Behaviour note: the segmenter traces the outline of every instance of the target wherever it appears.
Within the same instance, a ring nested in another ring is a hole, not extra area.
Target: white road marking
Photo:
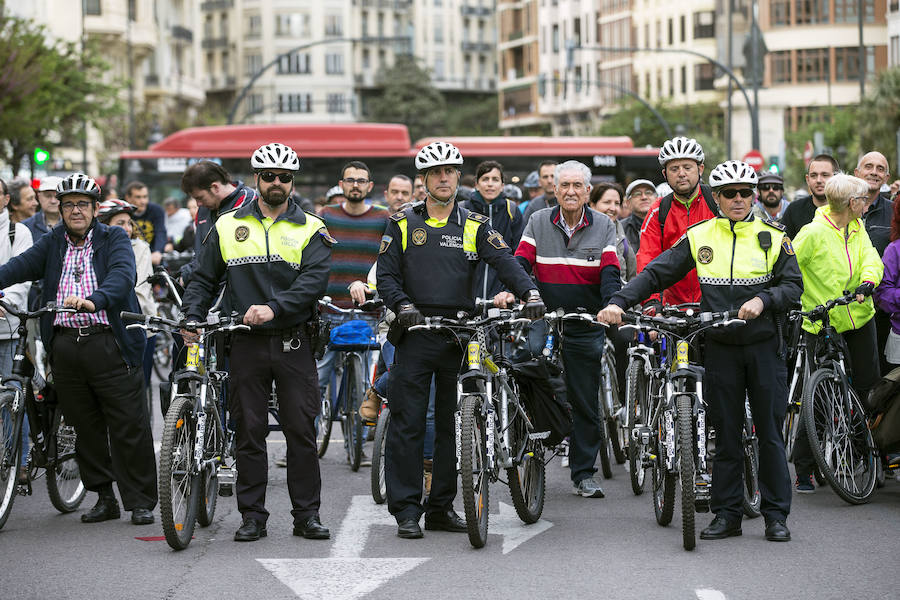
[[[430,559],[426,558],[328,558],[326,559],[256,559],[269,571],[300,598],[304,600],[356,600],[374,591],[389,581],[411,570]]]
[[[552,527],[554,524],[541,518],[535,523],[529,525],[522,522],[517,515],[515,508],[500,501],[499,506],[499,514],[493,513],[489,516],[488,534],[497,534],[503,536],[502,553],[507,554],[526,541]]]
[[[695,592],[698,600],[726,600],[725,594],[720,591],[711,589],[696,589]]]

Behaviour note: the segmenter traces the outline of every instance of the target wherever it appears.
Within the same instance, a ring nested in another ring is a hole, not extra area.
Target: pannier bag
[[[512,367],[514,377],[519,389],[519,394],[528,415],[535,429],[534,433],[548,434],[540,440],[547,447],[555,447],[572,431],[572,420],[571,409],[564,398],[555,394],[550,379],[551,373],[546,362],[540,358],[527,361],[515,364]]]

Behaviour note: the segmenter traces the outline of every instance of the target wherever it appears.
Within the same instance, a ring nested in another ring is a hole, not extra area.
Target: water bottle
[[[548,357],[552,354],[554,347],[555,341],[555,337],[552,331],[548,333],[545,341],[545,345],[542,351],[542,356]]]

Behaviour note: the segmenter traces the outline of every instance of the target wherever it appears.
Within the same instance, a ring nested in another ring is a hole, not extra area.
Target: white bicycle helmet
[[[422,171],[438,166],[450,165],[459,166],[463,166],[463,158],[459,150],[453,145],[447,142],[442,142],[438,141],[429,144],[422,148],[417,154],[415,158],[415,166],[417,170]]]
[[[66,195],[77,193],[87,195],[98,201],[101,194],[101,190],[94,179],[82,173],[76,172],[61,180],[56,187],[56,194],[60,199]]]
[[[749,165],[743,162],[734,160],[730,160],[716,166],[710,174],[709,179],[709,186],[715,189],[730,184],[748,184],[755,187],[757,184],[758,178],[754,169]]]
[[[676,159],[691,159],[700,164],[704,162],[705,156],[701,145],[694,139],[679,136],[665,142],[659,151],[658,158],[659,164],[664,167],[670,161]]]
[[[284,169],[292,171],[300,171],[300,161],[296,152],[288,146],[275,142],[261,146],[253,154],[251,160],[251,167],[256,170],[269,169]]]

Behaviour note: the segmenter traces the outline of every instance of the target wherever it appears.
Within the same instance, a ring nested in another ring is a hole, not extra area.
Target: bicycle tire
[[[17,493],[16,489],[17,485],[18,467],[21,462],[22,445],[21,440],[14,446],[16,430],[20,431],[22,435],[26,434],[22,430],[23,419],[21,409],[17,414],[12,413],[13,392],[5,388],[0,395],[0,495],[0,529],[4,526],[8,519]]]
[[[691,396],[682,394],[676,397],[678,447],[678,463],[681,494],[683,546],[685,550],[693,550],[696,546],[695,515],[695,469],[694,452],[695,448],[694,435],[693,409]]]
[[[782,431],[785,448],[785,452],[788,460],[792,459],[793,451],[797,436],[799,427],[803,426],[801,418],[803,389],[802,375],[801,379],[795,387],[792,396],[788,398],[788,402]],[[793,379],[793,371],[791,376]]]
[[[332,419],[331,384],[329,383],[326,387],[321,399],[320,400],[320,414],[315,420],[317,443],[317,454],[320,459],[325,455],[328,447],[331,435],[333,422]]]
[[[743,491],[742,508],[744,515],[750,518],[758,518],[761,514],[761,493],[759,487],[759,442],[754,432],[752,418],[746,417],[742,436],[744,453],[743,468]]]
[[[532,524],[539,520],[544,506],[546,482],[545,477],[545,466],[542,442],[528,438],[527,430],[521,417],[517,417],[512,429],[514,433],[512,446],[515,450],[520,446],[521,440],[525,440],[524,446],[521,457],[516,457],[514,466],[506,470],[508,484],[513,505],[519,518],[526,524]]]
[[[208,527],[213,521],[217,505],[218,491],[218,465],[224,462],[224,433],[219,429],[215,415],[208,414],[205,425],[204,446],[204,459],[217,458],[216,464],[206,467],[200,475],[200,497],[198,503],[197,521],[201,527]],[[212,395],[211,406],[218,407],[217,394],[214,387],[210,385],[207,392]]]
[[[615,360],[609,353],[608,347],[602,359],[602,367],[605,373],[604,378],[609,386],[612,400],[612,411],[605,410],[607,433],[612,454],[616,464],[624,464],[627,459],[627,448],[628,440],[623,437],[624,428],[620,427],[616,415],[621,414],[621,402]],[[602,396],[604,390],[602,385],[600,395],[605,408],[605,400]]]
[[[651,478],[653,486],[653,501],[656,520],[659,525],[666,526],[671,523],[674,512],[675,484],[676,474],[668,472],[666,468],[666,452],[664,444],[660,442],[658,438],[654,438],[652,443],[656,446],[655,458],[651,465]]]
[[[600,438],[599,451],[600,464],[602,474],[605,479],[612,479],[611,458],[612,451],[611,446],[611,442],[607,431],[605,415],[602,405],[599,409],[599,425],[597,428],[598,434]]]
[[[77,463],[75,446],[76,434],[73,426],[66,424],[61,410],[57,407],[53,419],[49,443],[51,459],[46,472],[47,478],[47,491],[52,504],[58,511],[65,514],[75,511],[81,504],[86,495],[86,490],[81,479],[79,467]]]
[[[348,460],[352,471],[356,473],[360,469],[363,442],[362,438],[363,432],[362,419],[358,412],[365,390],[364,376],[359,357],[355,354],[349,354],[347,362],[347,394],[342,400],[342,404],[346,412],[343,422],[345,426],[344,431],[347,448]]]
[[[488,469],[486,442],[487,438],[486,423],[482,413],[482,402],[481,397],[470,395],[463,398],[461,407],[460,474],[462,496],[469,540],[471,545],[476,548],[482,548],[487,541],[489,505],[490,473]]]
[[[648,386],[642,370],[640,361],[632,361],[627,368],[626,391],[627,417],[626,428],[629,432],[639,425],[644,425],[649,413],[649,399],[647,394]],[[628,465],[632,490],[635,495],[641,495],[644,490],[646,479],[646,470],[643,464],[644,447],[639,441],[632,439],[628,445]]]
[[[376,504],[382,504],[387,501],[384,457],[386,444],[386,437],[390,420],[390,410],[388,406],[384,406],[379,415],[375,430],[372,455],[371,480],[371,490],[373,498]]]
[[[849,504],[864,504],[870,500],[874,492],[877,475],[875,461],[874,442],[866,421],[865,412],[854,391],[848,387],[850,397],[846,403],[840,375],[828,366],[817,370],[810,378],[809,384],[804,390],[803,407],[803,418],[814,459],[823,477],[839,497]]]
[[[162,437],[159,462],[159,483],[158,487],[161,521],[166,541],[174,550],[182,550],[189,545],[194,531],[198,509],[201,479],[197,474],[191,474],[194,449],[195,431],[193,409],[193,398],[180,396],[174,399],[166,416]]]

